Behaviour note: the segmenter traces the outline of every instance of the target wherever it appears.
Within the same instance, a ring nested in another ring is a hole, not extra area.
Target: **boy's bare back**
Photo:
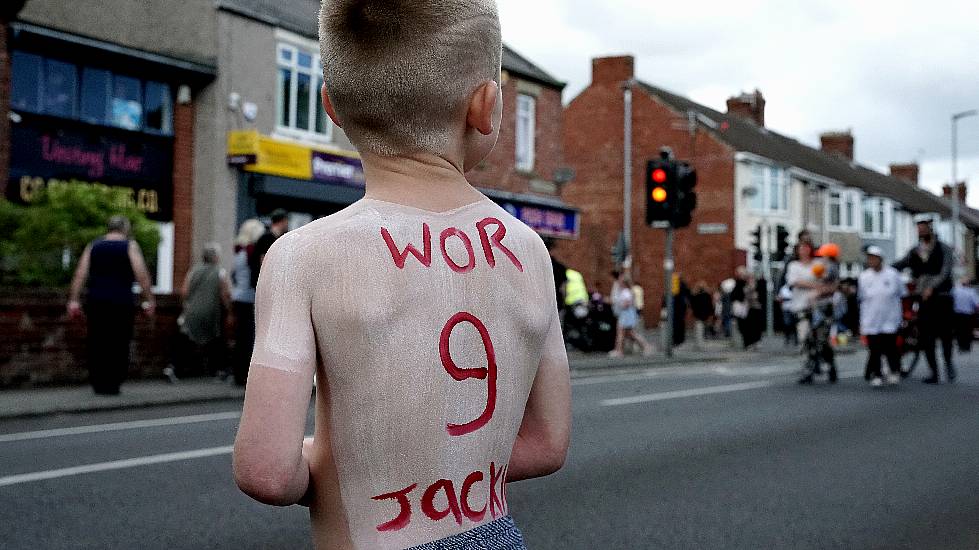
[[[330,447],[317,448],[309,461],[316,499],[311,506],[315,537],[326,547],[347,538],[358,548],[402,548],[458,533],[507,515],[504,481],[511,450],[524,414],[524,407],[543,355],[565,353],[556,316],[550,259],[539,237],[488,199],[440,214],[380,201],[366,199],[339,213],[286,235],[269,252],[258,299],[259,323],[253,365],[271,368],[318,372],[315,441],[331,441]],[[339,491],[328,490],[337,481]]]

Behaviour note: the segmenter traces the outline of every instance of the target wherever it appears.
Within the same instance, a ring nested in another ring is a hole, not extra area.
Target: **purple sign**
[[[313,150],[312,155],[312,180],[319,182],[364,188],[365,184],[365,178],[361,161],[357,159]]]
[[[543,236],[574,239],[578,238],[579,230],[579,214],[576,210],[554,206],[532,205],[514,201],[497,201],[500,205],[512,215]]]

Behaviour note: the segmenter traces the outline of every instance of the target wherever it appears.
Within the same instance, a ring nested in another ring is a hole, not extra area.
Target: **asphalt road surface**
[[[959,382],[954,385],[926,386],[912,379],[897,387],[871,389],[860,378],[862,354],[844,359],[844,377],[838,385],[796,386],[796,361],[770,358],[747,364],[688,366],[609,374],[574,381],[574,443],[565,469],[549,478],[518,483],[508,487],[509,506],[531,549],[732,548],[908,548],[977,549],[979,538],[979,360],[961,359]],[[254,503],[238,492],[231,477],[230,454],[240,403],[227,402],[0,422],[0,549],[98,548],[183,549],[311,548],[307,513],[300,507],[277,509]]]

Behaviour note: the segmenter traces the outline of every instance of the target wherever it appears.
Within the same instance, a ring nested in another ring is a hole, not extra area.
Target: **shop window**
[[[46,59],[44,69],[43,106],[44,113],[65,118],[74,118],[78,92],[78,74],[76,65],[51,59]]]
[[[173,104],[171,97],[170,87],[162,83],[149,81],[145,85],[145,97],[146,127],[147,131],[168,135],[172,134]]]
[[[11,109],[32,112],[41,112],[41,90],[43,81],[42,74],[43,61],[41,56],[15,51],[12,56],[11,101]]]
[[[280,43],[278,47],[277,60],[278,69],[277,86],[277,124],[279,132],[301,139],[310,138],[321,140],[329,140],[331,133],[331,127],[324,112],[320,92],[323,80],[318,53],[287,43]]]
[[[114,75],[112,85],[112,93],[110,99],[110,123],[114,126],[129,130],[138,130],[142,128],[143,124],[142,86],[138,79],[119,75]]]
[[[535,147],[536,97],[520,93],[517,97],[516,146],[516,166],[518,170],[529,172],[533,170],[535,159]]]
[[[80,114],[83,121],[94,124],[105,124],[108,120],[108,100],[110,93],[111,73],[106,70],[91,68],[83,68],[81,76],[81,97]]]

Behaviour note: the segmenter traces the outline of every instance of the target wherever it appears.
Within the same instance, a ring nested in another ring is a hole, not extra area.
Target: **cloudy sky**
[[[856,161],[885,171],[889,162],[921,162],[923,186],[936,191],[951,178],[951,113],[979,108],[979,2],[964,0],[932,0],[928,2],[861,0],[780,1],[776,0],[688,0],[682,3],[630,0],[499,0],[505,42],[568,84],[564,99],[567,103],[590,82],[590,58],[628,53],[636,57],[637,77],[723,111],[728,96],[759,88],[767,99],[766,124],[774,130],[816,146],[822,131],[851,129],[855,135]],[[979,208],[979,116],[959,121],[959,177],[970,183],[969,204]]]

